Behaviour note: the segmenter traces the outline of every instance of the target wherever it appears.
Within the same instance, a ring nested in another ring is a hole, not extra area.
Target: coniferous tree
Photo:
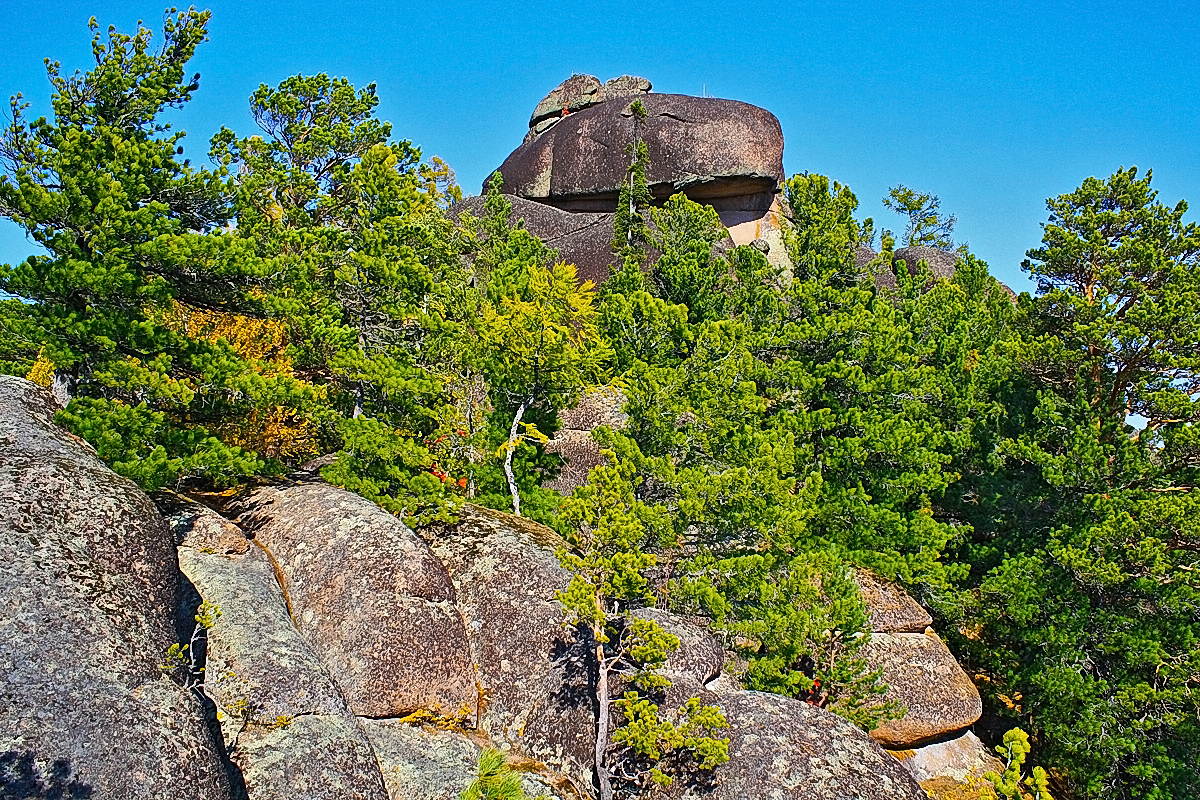
[[[185,69],[197,46],[205,40],[209,13],[190,10],[165,17],[162,44],[156,51],[146,27],[131,35],[110,28],[104,35],[92,19],[94,70],[64,77],[58,62],[49,62],[53,116],[28,121],[20,98],[14,98],[11,123],[0,137],[0,151],[6,174],[0,184],[0,213],[22,226],[46,252],[0,270],[0,289],[31,302],[5,301],[1,323],[11,366],[27,365],[38,354],[52,365],[60,396],[71,401],[61,420],[89,441],[116,470],[150,489],[188,475],[226,481],[264,468],[263,460],[214,436],[210,430],[263,409],[312,406],[316,395],[296,379],[240,356],[227,340],[190,337],[170,321],[179,308],[256,313],[253,292],[266,279],[263,265],[238,237],[222,230],[233,213],[226,200],[229,188],[223,172],[198,169],[180,157],[182,136],[160,120],[164,111],[184,106],[198,87],[198,76],[187,77]]]

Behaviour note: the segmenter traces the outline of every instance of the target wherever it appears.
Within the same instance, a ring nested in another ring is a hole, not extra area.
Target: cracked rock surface
[[[158,669],[176,638],[174,613],[180,590],[173,541],[156,508],[137,486],[109,470],[86,445],[52,424],[56,407],[49,392],[23,379],[0,375],[0,610],[0,777],[37,786],[54,778],[71,791],[113,798],[228,798],[229,788],[224,767],[197,700]]]

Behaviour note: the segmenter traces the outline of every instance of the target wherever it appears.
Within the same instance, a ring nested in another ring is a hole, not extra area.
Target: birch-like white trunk
[[[512,467],[513,456],[517,440],[517,432],[521,421],[531,402],[531,397],[523,400],[515,414],[510,430],[510,436],[507,442],[504,463],[504,470],[511,496],[514,516],[520,517],[520,498]]]

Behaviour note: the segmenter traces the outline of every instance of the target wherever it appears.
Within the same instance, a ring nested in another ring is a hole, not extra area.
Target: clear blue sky
[[[247,97],[261,83],[275,83],[291,74],[325,72],[380,86],[380,116],[394,123],[394,132],[451,163],[467,193],[478,193],[483,180],[522,139],[529,114],[543,94],[573,72],[593,73],[603,80],[628,72],[649,78],[660,92],[719,95],[763,106],[779,116],[785,136],[785,170],[820,172],[849,185],[860,199],[860,213],[900,229],[902,222],[879,203],[889,187],[900,183],[941,196],[943,208],[959,217],[958,235],[1013,288],[1027,288],[1018,266],[1025,250],[1038,244],[1046,197],[1070,191],[1089,175],[1106,176],[1123,164],[1153,169],[1162,201],[1192,200],[1200,212],[1200,2],[1142,2],[702,3],[572,3],[356,2],[308,4],[216,0],[209,38],[192,64],[202,75],[200,92],[175,122],[188,133],[188,156],[201,157],[220,124],[250,133]],[[0,94],[22,92],[44,110],[49,90],[41,60],[49,55],[70,69],[89,65],[88,16],[129,31],[140,17],[157,28],[164,6],[146,2],[59,2],[4,0],[0,21]],[[24,258],[31,248],[10,222],[0,225],[0,263]]]

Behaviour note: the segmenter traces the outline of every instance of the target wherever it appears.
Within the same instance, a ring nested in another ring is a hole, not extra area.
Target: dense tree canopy
[[[559,556],[576,578],[560,600],[590,639],[598,675],[637,678],[638,692],[598,695],[597,778],[607,791],[631,797],[682,772],[717,768],[725,756],[719,713],[696,702],[663,710],[657,674],[673,638],[637,613],[650,604],[707,615],[736,653],[745,686],[795,696],[870,728],[905,711],[880,699],[886,687],[860,656],[870,626],[853,577],[860,568],[901,583],[935,614],[959,657],[978,675],[991,717],[1009,717],[1029,732],[1004,738],[1017,766],[998,778],[1010,790],[1027,754],[1068,797],[1170,799],[1200,798],[1200,373],[1200,228],[1157,199],[1149,174],[1126,168],[1049,201],[1043,239],[1024,263],[1039,290],[1015,298],[962,246],[953,278],[932,281],[926,264],[894,268],[890,233],[872,263],[860,267],[855,251],[875,238],[850,189],[820,175],[796,174],[783,185],[787,270],[751,247],[728,247],[717,212],[680,194],[657,203],[644,184],[649,152],[636,136],[620,198],[611,277],[602,286],[578,285],[575,268],[523,228],[493,180],[481,217],[446,208],[461,197],[450,172],[376,119],[377,90],[320,74],[260,87],[250,99],[257,135],[221,130],[211,141],[212,169],[191,166],[162,113],[184,106],[200,84],[184,68],[206,36],[207,12],[171,13],[157,50],[150,31],[93,33],[94,69],[66,77],[51,63],[52,116],[30,120],[19,97],[0,139],[0,213],[20,225],[44,251],[1,269],[0,368],[53,386],[66,405],[58,420],[95,445],[101,458],[145,487],[229,485],[295,468],[319,455],[325,479],[367,496],[414,524],[449,519],[466,499],[551,524],[571,543]],[[544,446],[582,390],[600,382],[622,393],[628,426],[595,431],[604,461],[570,498],[544,488],[561,461]],[[950,248],[953,223],[933,197],[898,186],[888,203],[909,218],[904,242]]]

